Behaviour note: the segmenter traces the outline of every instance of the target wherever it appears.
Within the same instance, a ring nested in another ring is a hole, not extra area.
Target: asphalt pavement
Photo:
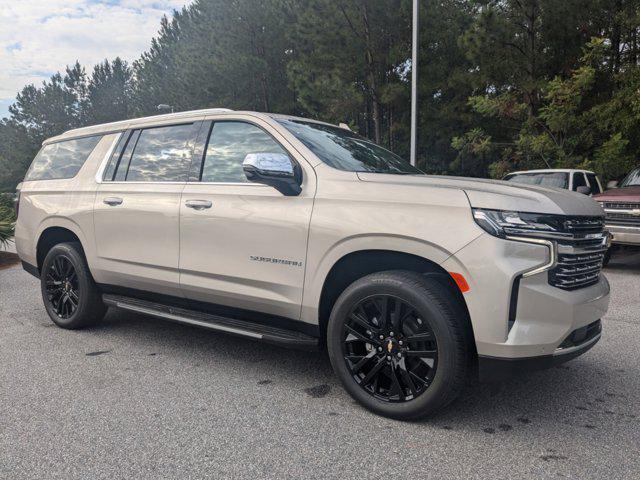
[[[590,351],[572,362],[544,372],[533,373],[499,385],[471,385],[460,399],[437,417],[416,423],[404,423],[375,416],[354,403],[337,382],[324,354],[293,351],[128,313],[111,311],[101,325],[83,331],[64,331],[54,326],[42,307],[37,280],[16,266],[0,270],[0,478],[6,479],[313,478],[413,478],[585,478],[640,479],[640,255],[617,257],[605,272],[612,285],[611,309],[603,321],[603,339]]]

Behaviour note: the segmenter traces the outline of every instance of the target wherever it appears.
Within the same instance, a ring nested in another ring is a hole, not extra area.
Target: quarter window
[[[58,142],[44,146],[35,157],[30,168],[25,177],[25,181],[41,180],[64,179],[73,178],[79,171],[84,164],[86,160],[100,140],[103,136],[92,136],[77,139]]]
[[[288,153],[272,137],[259,127],[245,122],[227,121],[214,123],[211,130],[207,146],[201,174],[201,181],[206,182],[241,183],[248,182],[242,167],[243,161],[248,153]]]

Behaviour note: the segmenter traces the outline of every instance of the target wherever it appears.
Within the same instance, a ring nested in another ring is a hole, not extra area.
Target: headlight
[[[544,237],[549,237],[554,235],[560,233],[561,225],[557,225],[558,221],[553,215],[507,211],[480,209],[473,209],[473,216],[476,223],[487,232],[499,238],[505,238],[509,236]]]

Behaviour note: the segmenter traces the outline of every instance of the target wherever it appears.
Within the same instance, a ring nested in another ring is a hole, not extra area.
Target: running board
[[[268,343],[285,347],[307,350],[316,350],[320,347],[318,339],[303,333],[221,316],[128,297],[109,294],[105,294],[101,297],[106,305],[175,322],[204,328],[262,341]]]

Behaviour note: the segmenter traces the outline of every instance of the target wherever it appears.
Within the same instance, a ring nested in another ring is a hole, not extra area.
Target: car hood
[[[624,187],[608,190],[607,190],[601,194],[594,196],[594,199],[601,201],[630,202],[640,202],[640,186],[630,186],[628,187]]]
[[[441,188],[450,188],[462,190],[466,193],[472,207],[490,209],[578,216],[603,216],[604,212],[598,203],[588,196],[566,190],[518,184],[502,181],[460,177],[420,175],[397,175],[359,172],[358,176],[362,181],[408,185]]]

